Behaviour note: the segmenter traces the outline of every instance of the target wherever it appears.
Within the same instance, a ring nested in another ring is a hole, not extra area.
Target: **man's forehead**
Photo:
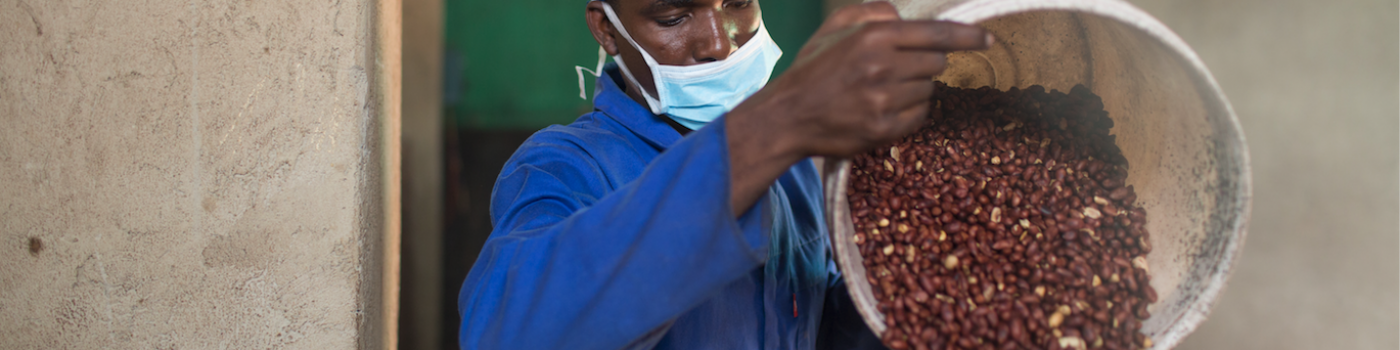
[[[680,7],[693,5],[695,2],[695,0],[642,0],[645,2],[651,2],[650,6],[671,6]]]
[[[696,5],[697,0],[617,0],[620,2],[626,3],[629,8],[634,6],[645,11],[680,7],[691,7]]]

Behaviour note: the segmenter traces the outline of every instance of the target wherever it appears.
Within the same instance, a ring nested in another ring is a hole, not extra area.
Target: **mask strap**
[[[603,5],[606,15],[610,21],[623,37],[635,48],[639,51],[641,55],[649,66],[654,66],[659,65],[647,51],[638,44],[634,40],[618,18],[611,6],[605,2]]]
[[[600,46],[598,49],[598,58],[596,67],[592,70],[581,66],[574,66],[577,74],[578,84],[581,99],[587,100],[585,86],[584,72],[586,71],[596,78],[600,77],[606,58],[606,51]]]
[[[640,93],[647,102],[650,110],[655,114],[662,114],[666,111],[663,107],[660,100],[662,94],[664,94],[662,84],[656,83],[656,79],[661,79],[661,75],[656,68],[659,64],[651,56],[647,51],[634,41],[609,4],[605,2],[603,5],[604,11],[610,22],[629,43],[631,45],[638,50],[645,62],[645,68],[650,70],[654,81],[653,86],[658,92],[655,97],[644,87],[637,81],[628,68],[626,63],[622,60],[620,54],[614,57],[614,61],[618,63],[619,67],[627,78],[638,87]]]

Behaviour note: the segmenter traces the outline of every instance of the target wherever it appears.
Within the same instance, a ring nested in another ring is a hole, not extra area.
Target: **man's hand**
[[[888,2],[872,2],[844,7],[833,14],[799,52],[792,66],[781,76],[731,111],[726,118],[733,184],[732,200],[736,213],[742,213],[761,195],[763,190],[792,164],[810,156],[829,156],[846,157],[900,138],[921,126],[929,109],[929,98],[933,90],[932,78],[944,70],[947,51],[986,49],[992,42],[992,37],[982,28],[949,22],[899,20],[897,10]]]
[[[933,87],[932,78],[945,68],[947,51],[985,49],[992,40],[986,31],[977,27],[948,22],[926,21],[901,21],[893,6],[885,2],[873,2],[845,7],[834,14],[802,49],[791,68],[761,91],[739,106],[731,114],[762,110],[763,117],[755,117],[782,127],[765,130],[768,135],[787,137],[793,148],[804,156],[848,156],[899,138],[918,128],[926,116]]]

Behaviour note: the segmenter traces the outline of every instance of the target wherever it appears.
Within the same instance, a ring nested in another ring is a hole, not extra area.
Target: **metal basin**
[[[1143,322],[1143,332],[1154,340],[1154,349],[1170,349],[1203,322],[1224,286],[1244,243],[1250,210],[1251,185],[1248,153],[1239,122],[1212,76],[1196,55],[1180,38],[1151,16],[1126,3],[1115,0],[1066,0],[1044,1],[1018,0],[893,0],[904,18],[948,20],[982,25],[998,37],[995,46],[984,52],[950,54],[948,70],[937,79],[958,87],[991,86],[1002,90],[1039,84],[1066,92],[1076,84],[1083,84],[1100,96],[1115,125],[1111,130],[1130,165],[1127,183],[1135,186],[1139,203],[1147,209],[1153,251],[1147,256],[1153,285],[1160,300],[1149,307],[1152,317]],[[845,193],[850,162],[841,159],[823,164],[827,216],[837,263],[866,323],[879,335],[887,328],[866,279],[861,255],[852,240],[854,232]]]

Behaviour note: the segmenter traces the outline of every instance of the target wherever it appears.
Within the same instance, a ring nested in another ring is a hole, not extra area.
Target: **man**
[[[830,255],[818,175],[809,156],[846,157],[902,137],[923,124],[933,86],[930,78],[942,71],[948,51],[986,48],[993,38],[980,28],[945,22],[900,20],[892,5],[881,2],[849,6],[834,13],[802,49],[788,72],[765,85],[780,51],[767,36],[757,0],[606,0],[586,4],[588,29],[615,62],[602,71],[594,93],[595,109],[567,126],[550,126],[529,138],[505,165],[492,193],[493,230],[458,297],[463,320],[458,340],[464,349],[616,349],[620,348],[791,349],[878,344],[855,313]]]

